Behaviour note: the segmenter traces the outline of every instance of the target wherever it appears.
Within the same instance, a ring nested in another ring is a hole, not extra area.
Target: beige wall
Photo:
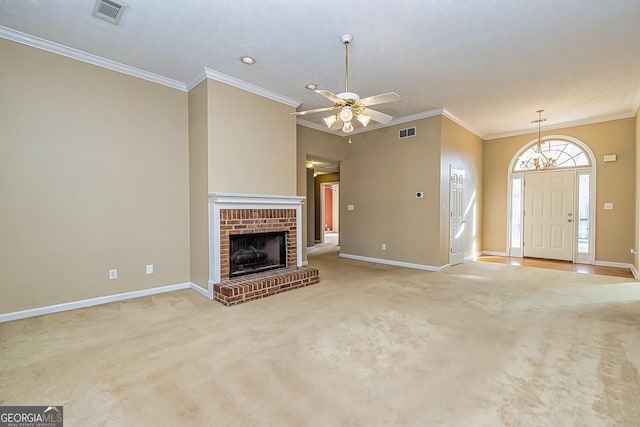
[[[209,257],[208,192],[209,171],[208,162],[208,134],[207,81],[205,80],[191,90],[188,95],[189,137],[189,186],[190,208],[190,277],[192,282],[207,289],[209,276]]]
[[[448,263],[449,233],[449,193],[449,179],[450,167],[465,170],[463,194],[464,218],[466,222],[463,238],[463,252],[466,257],[475,255],[482,250],[483,234],[482,230],[483,194],[483,140],[479,137],[444,116],[442,122],[441,190],[441,200],[445,202],[445,207],[441,215],[441,223],[440,260],[441,264]]]
[[[295,116],[291,115],[296,109],[286,105],[213,80],[208,80],[209,162],[209,192],[286,195],[296,195],[296,125]]]
[[[593,151],[597,161],[596,228],[596,261],[630,263],[634,260],[629,251],[635,244],[633,234],[628,230],[634,230],[635,206],[635,119],[631,118],[547,131],[542,134],[566,135],[579,139]],[[512,158],[520,148],[535,139],[535,133],[485,141],[484,152],[484,251],[506,252],[508,166]],[[617,162],[604,163],[602,157],[607,154],[617,154]],[[602,206],[606,202],[613,202],[615,207],[614,211],[605,211]]]
[[[385,128],[353,136],[341,168],[340,209],[341,233],[341,251],[346,254],[431,266],[440,266],[442,259],[440,252],[440,164],[441,118],[437,116],[402,125]],[[416,125],[418,136],[398,141],[398,129]],[[419,200],[414,194],[418,191],[424,191],[425,197]],[[353,211],[346,211],[347,204],[355,205]],[[381,243],[386,243],[386,251],[381,251]]]
[[[186,93],[6,40],[0,38],[0,100],[0,250],[0,313],[4,313],[189,281],[188,121]],[[118,280],[108,280],[109,268],[118,268]],[[145,275],[145,264],[155,264],[155,274]]]

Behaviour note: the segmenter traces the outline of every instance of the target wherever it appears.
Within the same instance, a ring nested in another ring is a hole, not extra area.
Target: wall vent
[[[412,137],[416,136],[416,127],[409,127],[411,128],[400,129],[398,133],[398,139],[403,139]]]
[[[125,9],[127,5],[110,0],[97,0],[92,14],[94,16],[116,25],[118,24]]]

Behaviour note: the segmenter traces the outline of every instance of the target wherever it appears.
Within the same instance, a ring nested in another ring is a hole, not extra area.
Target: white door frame
[[[573,170],[576,174],[574,194],[574,218],[578,217],[578,187],[579,176],[585,174],[590,175],[589,216],[590,220],[589,233],[589,254],[577,253],[577,245],[574,241],[574,263],[595,264],[596,212],[596,159],[591,149],[584,143],[578,139],[567,135],[548,135],[541,138],[544,140],[552,140],[552,139],[569,141],[579,146],[588,155],[591,166],[586,167],[560,168],[553,170]],[[506,251],[504,255],[515,257],[523,257],[523,253],[522,244],[517,248],[512,248],[511,223],[512,225],[512,194],[513,190],[512,185],[514,179],[521,178],[521,185],[524,185],[524,175],[530,173],[541,173],[536,171],[518,172],[513,172],[514,168],[520,156],[536,142],[537,137],[520,148],[511,159],[508,170],[507,201],[507,234]],[[523,226],[524,222],[522,216],[520,219],[521,228],[520,242],[522,243],[523,239]],[[524,198],[524,188],[521,188],[522,201]],[[577,229],[574,234],[576,240],[578,236]],[[523,214],[523,206],[521,206],[520,213]]]

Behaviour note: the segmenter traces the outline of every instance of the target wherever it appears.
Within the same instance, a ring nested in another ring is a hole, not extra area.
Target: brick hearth
[[[294,289],[314,284],[319,283],[319,279],[318,270],[310,267],[291,267],[230,279],[226,280],[219,284],[214,285],[215,300],[225,305],[229,306],[234,305],[248,301],[261,298]]]

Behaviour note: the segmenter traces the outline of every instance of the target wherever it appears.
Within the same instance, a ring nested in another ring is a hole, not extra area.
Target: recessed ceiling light
[[[239,59],[245,64],[252,65],[256,63],[256,60],[253,58],[249,56],[243,56]]]
[[[306,84],[305,87],[306,88],[310,90],[314,90],[318,89],[318,85],[314,83],[308,83],[310,84]]]

